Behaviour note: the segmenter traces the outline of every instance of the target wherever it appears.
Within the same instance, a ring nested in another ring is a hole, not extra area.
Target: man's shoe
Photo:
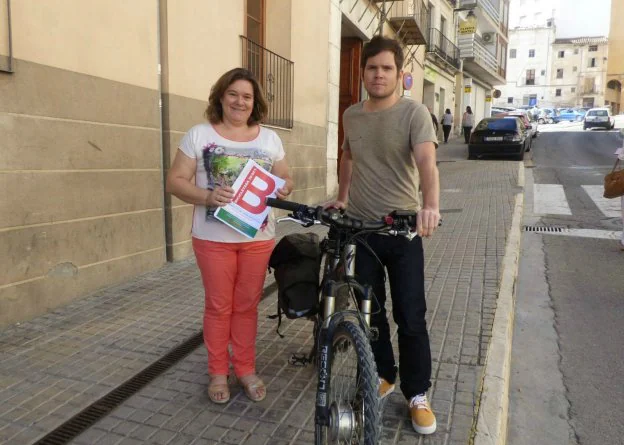
[[[436,430],[436,418],[429,405],[426,394],[422,393],[411,398],[409,405],[412,424],[415,431],[424,435],[433,434]]]
[[[378,378],[379,384],[379,395],[382,400],[389,395],[395,390],[395,385],[390,383],[386,380],[382,378]]]

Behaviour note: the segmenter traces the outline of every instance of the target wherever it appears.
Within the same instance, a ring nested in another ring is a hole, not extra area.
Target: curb
[[[517,279],[521,236],[521,226],[523,211],[524,193],[517,193],[515,199],[515,203],[511,227],[502,264],[502,271],[497,304],[492,331],[492,336],[488,350],[481,385],[481,393],[472,445],[505,445],[507,437],[507,423],[509,400],[509,385],[511,366],[511,352],[513,332],[515,291]],[[521,161],[519,168],[518,186],[524,187],[524,165]]]

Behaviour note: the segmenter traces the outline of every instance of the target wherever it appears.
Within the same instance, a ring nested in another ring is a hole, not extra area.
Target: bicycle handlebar
[[[343,215],[336,209],[330,210],[323,209],[322,206],[314,207],[310,207],[304,204],[272,198],[267,198],[265,203],[269,206],[293,212],[292,215],[295,219],[305,222],[312,222],[317,221],[337,228],[361,230],[377,230],[390,229],[405,233],[415,230],[416,224],[416,212],[406,211],[396,211],[378,221],[365,221]]]

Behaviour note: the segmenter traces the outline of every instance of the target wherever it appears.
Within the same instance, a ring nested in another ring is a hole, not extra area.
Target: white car
[[[583,123],[583,129],[585,130],[598,127],[603,128],[607,130],[612,130],[615,126],[615,121],[613,117],[609,108],[591,108],[586,114]]]

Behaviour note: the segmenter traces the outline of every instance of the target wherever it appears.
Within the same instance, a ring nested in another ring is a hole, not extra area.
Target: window
[[[511,59],[516,58],[516,49],[510,49],[509,58]]]
[[[548,27],[552,27],[552,21],[553,23],[552,19],[548,19],[546,22],[546,26]]]
[[[443,16],[441,16],[440,19],[440,31],[441,35],[445,36],[446,34],[446,18]]]
[[[594,52],[598,51],[598,46],[596,45],[590,45],[588,51],[590,52]]]
[[[558,58],[564,58],[565,56],[565,51],[563,50],[559,51],[558,52]]]
[[[547,73],[546,72],[545,70],[541,70],[541,76],[543,76]]]
[[[534,58],[535,56],[535,51],[534,49],[530,49],[529,52],[529,58]]]
[[[526,85],[535,85],[535,70],[533,69],[526,71]]]
[[[558,97],[562,96],[561,95],[561,91],[563,90],[559,89],[556,89],[556,91],[555,95]]]
[[[575,55],[579,54],[579,49],[577,48],[574,49],[574,53]]]
[[[246,34],[247,38],[262,46],[264,45],[264,25],[263,21],[264,15],[264,0],[247,0],[247,15]]]
[[[597,65],[596,58],[593,58],[589,59],[588,67],[596,67]]]
[[[521,16],[519,20],[519,26],[521,27],[525,26],[526,18],[526,16]]]
[[[508,97],[507,99],[507,103],[509,104],[513,104],[514,100],[514,98],[512,97]]]
[[[576,72],[577,70],[577,66],[574,66],[573,68],[573,72]]]
[[[558,79],[562,79],[563,77],[563,69],[557,69],[556,74],[556,78]]]
[[[572,87],[571,90],[572,93],[575,93],[576,92],[576,88],[574,87]]]

